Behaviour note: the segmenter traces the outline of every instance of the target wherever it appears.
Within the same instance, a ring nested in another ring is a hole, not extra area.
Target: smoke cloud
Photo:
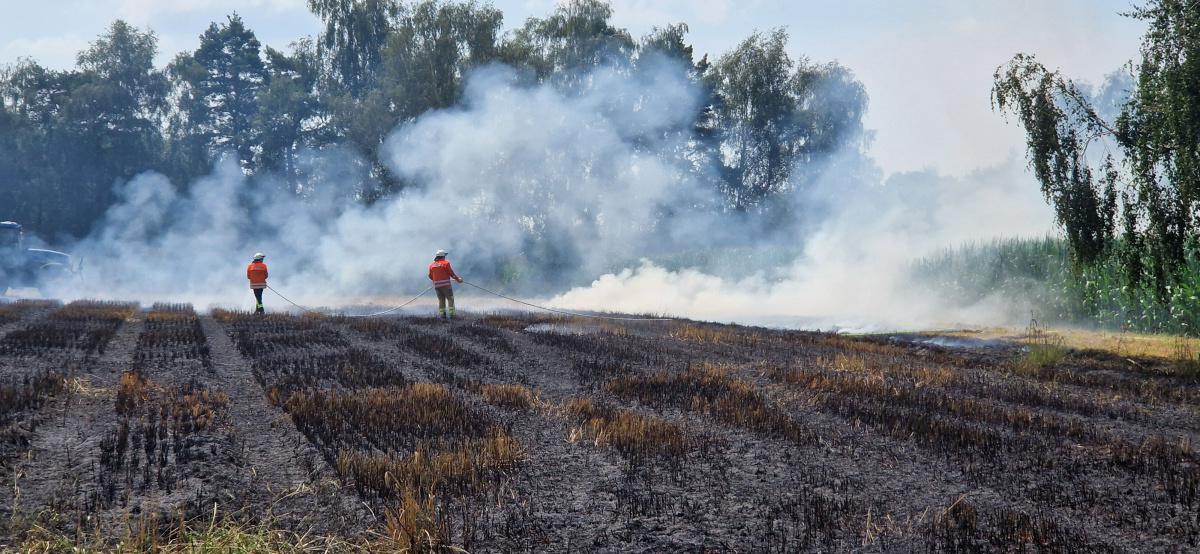
[[[834,176],[820,182],[811,193],[829,204],[816,230],[800,238],[803,254],[778,272],[750,264],[741,278],[717,277],[695,268],[670,271],[647,259],[640,266],[600,277],[588,287],[575,288],[555,298],[556,305],[581,309],[603,306],[614,310],[671,313],[709,320],[795,327],[865,331],[1011,323],[1027,319],[1030,307],[1008,298],[991,298],[966,306],[948,301],[913,278],[909,270],[914,260],[958,244],[985,241],[998,237],[1043,236],[1052,231],[1052,214],[1017,158],[1002,165],[959,177],[942,176],[931,170],[895,175],[883,182],[847,191]]]
[[[631,72],[599,70],[583,77],[577,90],[521,85],[513,71],[500,65],[481,69],[469,78],[461,105],[427,114],[395,130],[384,145],[391,170],[410,186],[395,196],[366,207],[347,193],[368,178],[349,153],[338,149],[310,153],[311,185],[300,198],[268,178],[245,176],[234,162],[219,164],[211,175],[185,187],[149,172],[118,186],[119,201],[94,232],[71,249],[84,259],[84,280],[57,292],[60,296],[191,302],[199,307],[251,305],[243,268],[254,251],[266,252],[273,286],[305,304],[339,306],[405,298],[429,285],[424,270],[436,249],[447,248],[460,274],[490,284],[500,280],[523,293],[562,308],[659,313],[715,320],[814,327],[914,326],[958,318],[982,319],[1007,317],[991,306],[945,307],[934,295],[919,295],[905,270],[915,257],[964,241],[1048,232],[1050,213],[1018,160],[964,177],[945,177],[932,170],[871,179],[846,176],[835,159],[815,186],[791,197],[793,223],[769,237],[744,217],[721,214],[708,172],[685,154],[692,137],[690,125],[703,97],[682,68],[666,60],[645,59]],[[731,264],[690,263],[674,254],[723,248],[741,244],[744,257]],[[857,151],[841,154],[862,164]]]

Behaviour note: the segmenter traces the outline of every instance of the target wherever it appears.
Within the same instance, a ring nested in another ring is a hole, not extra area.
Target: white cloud
[[[861,78],[872,101],[865,123],[878,131],[872,153],[887,172],[910,171],[932,166],[959,176],[980,167],[992,166],[1023,150],[1024,138],[1019,126],[1007,124],[1001,115],[991,110],[990,95],[994,70],[1018,52],[1032,53],[1050,68],[1060,68],[1070,77],[1096,81],[1137,55],[1138,37],[1143,25],[1120,16],[1104,7],[1065,2],[1021,2],[953,9],[945,17],[887,26],[880,32],[850,30],[863,40],[840,43],[837,57]]]
[[[162,15],[185,14],[208,11],[218,9],[232,12],[238,10],[246,11],[261,9],[277,12],[307,9],[303,0],[173,0],[169,1],[155,0],[118,0],[116,11],[117,15],[136,24],[145,24]]]
[[[0,46],[0,60],[11,62],[21,58],[31,58],[46,67],[69,67],[74,65],[77,54],[88,46],[89,41],[81,37],[70,35],[60,35],[31,38],[15,38]]]
[[[953,32],[966,35],[976,32],[981,29],[983,24],[976,16],[964,16],[950,20],[948,26]]]
[[[705,24],[720,23],[727,18],[732,7],[732,0],[610,0],[614,13],[614,21],[617,25],[636,30],[682,22],[687,22],[693,27]],[[752,8],[752,2],[744,1],[741,9]]]

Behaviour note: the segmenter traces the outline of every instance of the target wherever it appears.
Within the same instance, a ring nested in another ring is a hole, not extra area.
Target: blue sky
[[[1001,163],[1021,154],[1022,133],[989,109],[989,90],[993,69],[1019,51],[1036,54],[1044,63],[1094,83],[1136,56],[1143,23],[1118,15],[1132,6],[1132,0],[813,0],[612,0],[615,22],[639,36],[657,25],[687,21],[697,53],[718,56],[754,31],[784,26],[790,33],[792,55],[818,61],[836,60],[853,69],[872,97],[866,123],[877,135],[871,151],[886,172],[931,168],[954,175]],[[5,16],[0,22],[0,65],[28,55],[53,68],[71,67],[76,53],[117,17],[158,32],[162,64],[177,52],[197,47],[198,36],[211,20],[219,20],[236,9],[263,42],[281,49],[296,38],[318,32],[319,22],[308,13],[302,0],[2,0]],[[506,13],[506,28],[518,26],[526,17],[549,14],[557,0],[497,0],[493,3]]]

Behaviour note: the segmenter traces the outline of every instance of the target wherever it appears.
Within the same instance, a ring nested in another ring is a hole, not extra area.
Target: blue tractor
[[[72,265],[72,257],[65,253],[52,250],[26,247],[22,225],[9,221],[0,221],[0,296],[4,295],[9,288],[32,287],[40,287],[52,282],[74,275],[78,272],[78,268]]]

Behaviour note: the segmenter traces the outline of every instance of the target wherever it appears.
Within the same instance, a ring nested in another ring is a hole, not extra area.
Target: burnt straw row
[[[308,316],[256,315],[247,313],[218,311],[214,315],[224,324],[238,349],[250,360],[255,375],[268,399],[280,407],[339,475],[362,498],[376,505],[388,537],[400,548],[435,549],[454,544],[469,546],[484,537],[504,534],[504,529],[491,527],[505,499],[504,492],[526,458],[525,448],[501,425],[465,400],[466,389],[428,382],[413,382],[391,361],[370,350],[353,345],[344,335],[345,319]],[[359,320],[355,331],[421,354],[443,356],[456,363],[484,363],[484,358],[468,350],[456,350],[434,334],[407,330],[407,325],[381,320]],[[521,403],[514,391],[491,391],[496,402]]]
[[[136,305],[127,303],[88,301],[77,301],[56,309],[22,328],[11,331],[0,340],[0,355],[26,357],[40,357],[57,354],[87,357],[104,354],[105,348],[125,321],[132,317],[137,309]]]
[[[206,465],[222,449],[228,447],[228,397],[223,391],[209,389],[199,378],[212,374],[211,349],[194,309],[189,304],[155,304],[145,316],[145,324],[136,341],[131,368],[122,372],[115,393],[113,408],[118,422],[99,443],[98,464],[94,472],[97,486],[86,499],[91,508],[130,505],[138,496],[173,493],[189,475],[207,470]]]

